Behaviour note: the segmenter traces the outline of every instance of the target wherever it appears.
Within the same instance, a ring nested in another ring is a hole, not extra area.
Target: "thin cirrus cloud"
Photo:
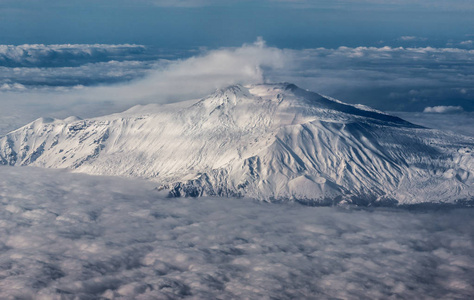
[[[183,298],[209,299],[219,297],[230,299],[256,299],[265,297],[283,299],[330,298],[342,299],[399,297],[408,299],[431,298],[468,299],[473,293],[474,259],[472,252],[474,229],[473,209],[425,211],[391,210],[307,207],[293,204],[268,204],[245,199],[202,198],[198,200],[188,198],[170,199],[154,190],[154,183],[120,178],[102,177],[29,167],[19,168],[0,166],[0,257],[1,265],[0,298],[37,299],[54,299],[72,295],[82,298],[170,299]]]

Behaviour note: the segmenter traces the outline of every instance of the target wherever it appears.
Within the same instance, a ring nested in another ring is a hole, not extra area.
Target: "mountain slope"
[[[301,89],[291,84],[268,84],[247,86],[233,86],[198,101],[190,101],[177,104],[138,106],[123,113],[86,120],[71,118],[65,120],[39,119],[7,135],[0,140],[0,163],[12,165],[31,165],[52,168],[70,168],[84,173],[142,177],[157,181],[162,189],[169,189],[172,196],[228,195],[233,196],[245,196],[271,201],[294,200],[309,203],[334,203],[345,201],[361,204],[379,203],[383,204],[402,203],[471,201],[474,197],[474,140],[417,126],[401,119],[366,107],[349,105],[327,97]]]

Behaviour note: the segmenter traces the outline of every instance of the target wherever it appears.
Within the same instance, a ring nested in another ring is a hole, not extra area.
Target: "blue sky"
[[[474,32],[474,2],[459,0],[378,1],[374,0],[346,0],[324,1],[286,0],[241,1],[191,0],[178,1],[164,0],[142,0],[136,1],[114,0],[80,0],[64,1],[42,0],[0,0],[0,44],[49,43],[135,43],[173,49],[177,48],[239,46],[245,42],[251,42],[258,36],[263,36],[269,45],[285,48],[335,47],[339,46],[414,45],[444,46],[452,40],[460,41],[468,39]],[[399,36],[415,36],[423,39],[405,41],[399,40]]]

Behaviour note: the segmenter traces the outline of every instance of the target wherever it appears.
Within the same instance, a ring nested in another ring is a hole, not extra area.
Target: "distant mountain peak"
[[[470,201],[474,199],[474,139],[423,128],[382,112],[363,106],[346,104],[335,99],[305,90],[289,83],[233,85],[193,103],[167,105],[151,110],[147,107],[135,107],[123,113],[91,119],[68,118],[64,120],[40,119],[12,132],[0,139],[0,163],[17,166],[28,165],[52,168],[68,168],[84,173],[148,178],[174,196],[197,196],[210,195],[251,197],[268,201],[296,201],[315,204],[334,204],[347,202],[364,205],[384,205],[398,203],[443,202]]]

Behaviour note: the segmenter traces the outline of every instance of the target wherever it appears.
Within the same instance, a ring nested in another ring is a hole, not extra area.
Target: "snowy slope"
[[[469,201],[474,199],[474,140],[417,126],[396,117],[362,106],[348,105],[334,99],[303,90],[291,84],[267,84],[247,86],[232,86],[198,101],[190,101],[177,104],[137,106],[123,113],[85,120],[70,118],[63,120],[39,119],[7,135],[0,140],[0,163],[19,166],[30,165],[51,168],[70,168],[79,172],[148,178],[158,182],[161,189],[168,189],[173,196],[199,196],[203,195],[244,196],[273,201],[292,200],[310,203],[332,203],[346,201],[360,204],[379,203],[383,204],[404,203]]]

